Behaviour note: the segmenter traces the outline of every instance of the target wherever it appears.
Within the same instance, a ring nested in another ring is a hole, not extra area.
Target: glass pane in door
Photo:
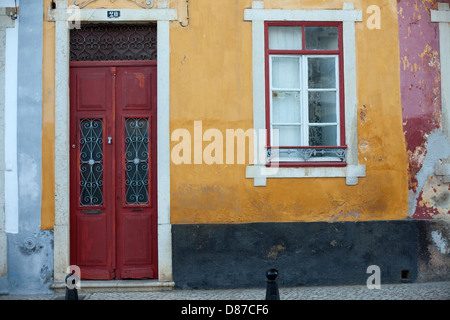
[[[80,182],[80,206],[97,206],[103,204],[103,195],[102,191],[103,181],[103,152],[102,148],[103,140],[103,123],[102,119],[81,119],[79,124],[80,136],[80,149],[79,160]]]
[[[125,200],[127,205],[132,205],[149,204],[149,123],[147,118],[125,118],[125,191],[126,195]]]

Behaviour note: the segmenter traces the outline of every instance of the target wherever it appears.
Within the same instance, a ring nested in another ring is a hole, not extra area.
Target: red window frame
[[[339,120],[340,142],[340,146],[278,146],[275,148],[284,149],[294,148],[323,149],[347,149],[345,138],[345,117],[344,84],[344,74],[342,22],[291,21],[266,21],[264,26],[265,48],[265,86],[266,90],[265,94],[266,106],[266,125],[267,137],[266,144],[267,148],[272,148],[270,140],[271,123],[270,114],[270,85],[269,62],[269,58],[272,54],[295,55],[338,55],[339,67]],[[269,49],[269,26],[293,26],[302,27],[302,50],[279,50]],[[338,27],[338,50],[306,50],[305,35],[305,27]],[[288,167],[344,167],[348,164],[344,161],[313,161],[293,162],[270,162],[265,166]]]

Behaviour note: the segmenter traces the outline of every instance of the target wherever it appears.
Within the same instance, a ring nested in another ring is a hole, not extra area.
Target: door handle
[[[112,144],[112,137],[108,137],[108,144]]]

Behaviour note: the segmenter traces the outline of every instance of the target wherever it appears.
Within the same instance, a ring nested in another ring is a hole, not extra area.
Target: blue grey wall
[[[8,252],[7,261],[9,288],[10,294],[33,293],[43,293],[50,292],[49,288],[53,281],[53,232],[40,230],[41,216],[41,148],[42,122],[42,70],[43,6],[42,1],[30,0],[20,0],[19,31],[18,79],[17,120],[18,126],[17,147],[19,194],[19,232],[15,234],[8,234]]]

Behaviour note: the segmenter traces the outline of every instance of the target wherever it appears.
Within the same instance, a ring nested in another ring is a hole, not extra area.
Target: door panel
[[[157,278],[157,253],[156,160],[156,78],[156,62],[102,62],[72,63],[70,76],[71,96],[71,158],[71,263],[80,266],[82,279]]]
[[[110,173],[113,168],[113,150],[107,147],[105,138],[111,133],[113,98],[111,94],[113,87],[113,80],[111,68],[89,67],[91,68],[71,68],[70,79],[70,114],[71,118],[70,135],[70,163],[71,169],[70,182],[71,195],[70,199],[71,213],[71,263],[80,266],[84,278],[91,279],[113,279],[115,266],[114,255],[114,207],[113,196],[109,191],[113,182]]]
[[[76,98],[80,101],[77,105],[77,110],[106,110],[108,102],[110,104],[111,77],[110,72],[105,72],[105,70],[97,69],[91,73],[81,72],[77,75],[76,86],[77,91]]]
[[[150,237],[150,230],[152,230],[152,225],[150,217],[148,215],[124,214],[123,217],[124,230],[133,230],[134,232],[124,237],[124,247],[129,249],[124,251],[123,260],[124,265],[138,265],[140,266],[153,263],[151,254],[152,252],[150,245],[151,243],[147,241]]]
[[[127,93],[120,96],[121,109],[142,109],[149,110],[153,107],[151,102],[152,94],[152,87],[151,83],[153,79],[153,74],[147,70],[143,70],[142,68],[134,68],[130,67],[130,68],[119,70],[118,77],[118,83],[123,89],[123,93]]]
[[[116,129],[122,135],[120,139],[121,147],[117,149],[116,163],[121,163],[124,170],[118,171],[116,179],[118,194],[116,198],[116,212],[118,221],[117,232],[117,272],[119,277],[124,278],[157,277],[157,249],[156,242],[157,227],[156,192],[156,66],[143,68],[139,67],[117,68]]]
[[[84,245],[78,248],[79,263],[84,266],[95,266],[106,265],[108,258],[107,251],[103,249],[107,247],[105,234],[107,233],[106,226],[107,226],[106,219],[106,215],[100,215],[89,217],[79,214],[77,223],[79,231],[78,233],[79,241]]]

